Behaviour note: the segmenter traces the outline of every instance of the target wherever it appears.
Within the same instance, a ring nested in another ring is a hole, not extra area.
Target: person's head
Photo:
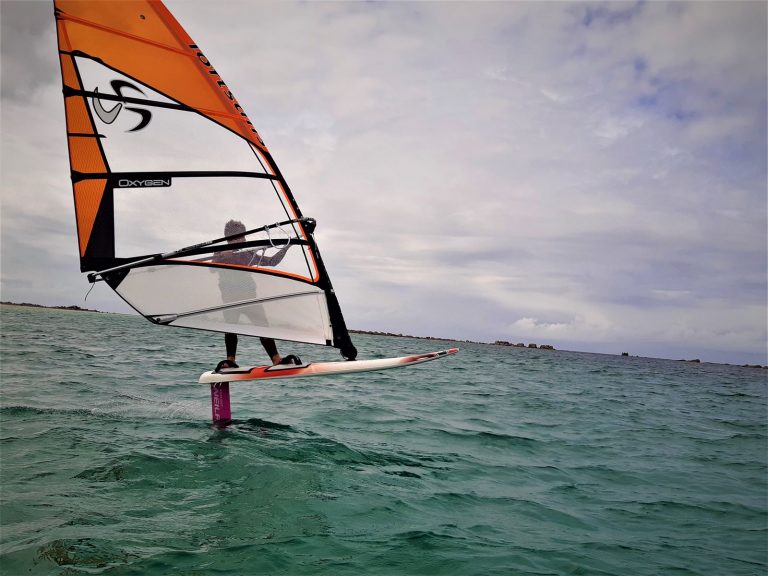
[[[241,222],[236,220],[229,220],[225,225],[224,232],[225,236],[233,236],[240,233],[244,233],[246,229],[245,225]],[[239,236],[228,239],[228,242],[237,242],[242,241],[246,238],[243,236]]]

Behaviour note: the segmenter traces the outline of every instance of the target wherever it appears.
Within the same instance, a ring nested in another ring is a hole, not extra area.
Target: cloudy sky
[[[166,2],[233,91],[272,152],[305,214],[319,220],[316,236],[351,328],[477,340],[549,343],[564,349],[766,365],[766,86],[766,2],[605,3],[557,2],[214,2],[209,0]],[[90,285],[79,271],[52,6],[49,2],[0,1],[2,70],[0,128],[2,135],[2,299],[128,312],[126,305],[102,283],[82,302]]]

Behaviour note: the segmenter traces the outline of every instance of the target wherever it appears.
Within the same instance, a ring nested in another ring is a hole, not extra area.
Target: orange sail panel
[[[85,254],[88,242],[91,237],[99,208],[100,207],[106,185],[106,180],[88,180],[79,182],[74,185],[75,202],[78,207],[77,214],[77,220],[78,238],[81,258]],[[74,157],[79,153],[76,151],[70,153]],[[75,137],[70,139],[77,141]]]
[[[348,357],[356,355],[313,234],[315,222],[304,217],[289,187],[248,116],[207,57],[161,2],[150,0],[54,0],[81,268],[91,281],[104,280],[129,304],[152,322],[165,325],[238,333],[336,346]]]
[[[99,1],[57,0],[55,3],[59,20],[61,49],[96,54],[106,65],[120,70],[126,75],[138,78],[176,101],[181,102],[229,128],[264,150],[264,144],[242,108],[208,60],[163,4],[159,2],[135,0],[127,1]]]

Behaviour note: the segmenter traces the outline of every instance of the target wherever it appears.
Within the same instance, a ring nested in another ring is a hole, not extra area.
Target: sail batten
[[[64,91],[65,97],[80,96],[84,96],[94,98],[98,100],[110,101],[131,104],[138,104],[143,106],[158,107],[181,110],[196,113],[201,112],[183,104],[155,101],[145,99],[113,95],[85,90],[80,90],[65,86]]]
[[[275,175],[259,172],[229,171],[153,171],[131,172],[84,172],[72,171],[72,177],[74,181],[109,178],[113,180],[142,178],[147,179],[153,179],[166,177],[173,178],[200,178],[233,177],[252,178],[277,181],[278,179]],[[93,134],[68,134],[68,136],[77,137],[86,137],[103,138],[103,135]]]
[[[149,320],[165,325],[267,337],[336,346],[349,359],[356,354],[314,237],[314,221],[304,217],[288,185],[256,129],[210,61],[160,1],[105,2],[100,0],[54,0],[81,268],[92,282],[101,278],[129,304]]]
[[[193,108],[180,103],[174,103],[155,101],[145,99],[106,94],[102,93],[76,89],[66,86],[64,88],[65,96],[85,96],[95,98],[102,100],[142,105],[152,107],[158,107],[176,109],[208,116],[215,116],[223,118],[236,119],[240,118],[243,114],[222,112],[217,110],[204,108]]]

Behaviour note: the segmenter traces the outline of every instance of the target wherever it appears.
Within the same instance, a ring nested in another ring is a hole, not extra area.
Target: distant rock
[[[528,346],[528,348],[537,349],[538,347],[538,345],[534,343],[529,343]]]

